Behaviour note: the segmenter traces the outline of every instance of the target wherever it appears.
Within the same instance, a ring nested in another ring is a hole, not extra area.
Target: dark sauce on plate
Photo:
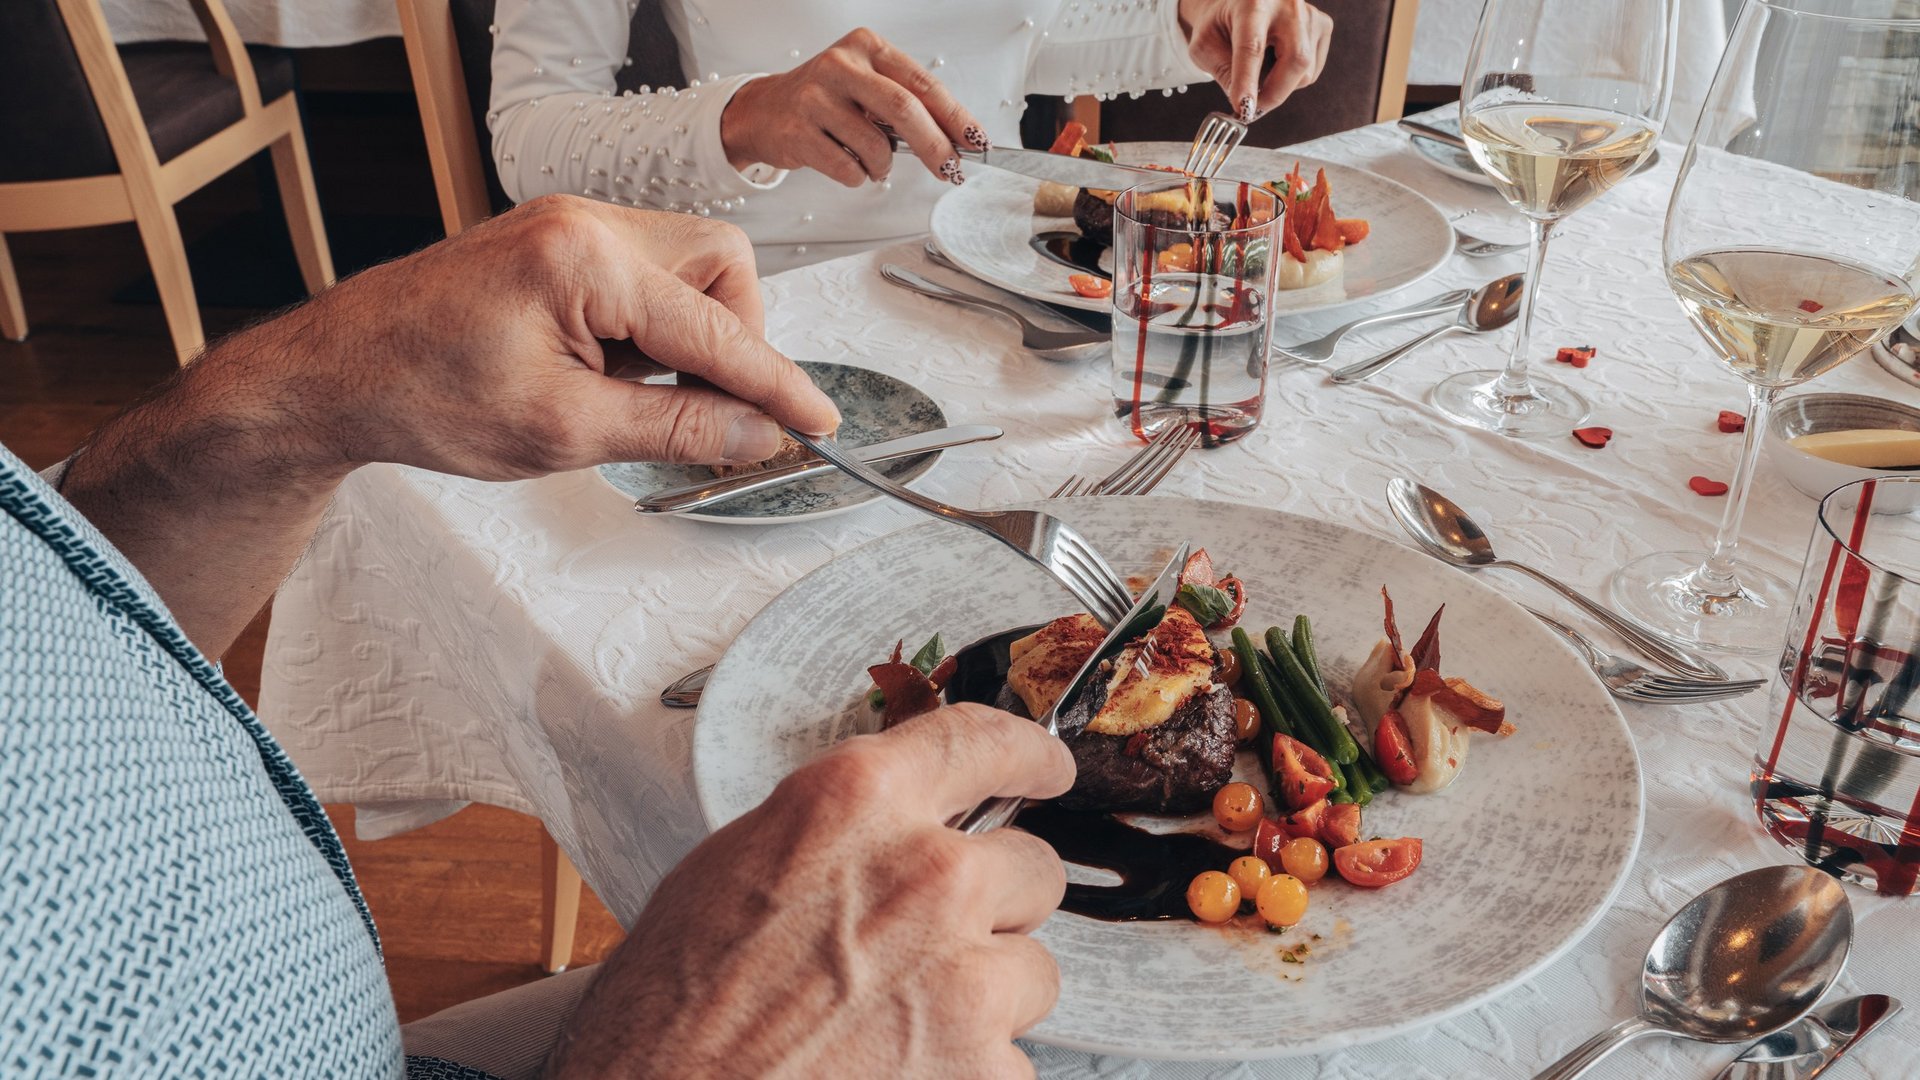
[[[1188,919],[1185,887],[1200,871],[1221,869],[1243,853],[1202,835],[1182,833],[1157,834],[1123,822],[1107,812],[1068,810],[1049,803],[1033,803],[1022,812],[1014,824],[1049,842],[1067,863],[1107,870],[1121,876],[1122,883],[1110,886],[1069,884],[1060,910],[1107,921]],[[945,689],[948,702],[1000,703],[1006,684],[1010,643],[1039,629],[1028,625],[981,639],[957,653],[957,670]]]

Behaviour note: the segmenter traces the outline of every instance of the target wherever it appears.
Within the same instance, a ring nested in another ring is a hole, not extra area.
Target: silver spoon
[[[1434,340],[1456,333],[1487,333],[1504,327],[1517,318],[1520,300],[1525,288],[1525,275],[1516,273],[1486,283],[1474,292],[1460,309],[1454,322],[1440,327],[1366,360],[1334,371],[1331,376],[1334,383],[1345,384],[1363,381],[1384,370],[1413,351]]]
[[[1309,364],[1323,363],[1331,358],[1340,339],[1350,331],[1366,326],[1415,319],[1433,315],[1453,313],[1470,298],[1469,290],[1459,289],[1439,294],[1409,306],[1356,319],[1316,339],[1288,346],[1273,345],[1273,351],[1287,359]]]
[[[1405,478],[1394,478],[1387,486],[1387,503],[1395,518],[1424,551],[1443,561],[1465,569],[1496,567],[1516,570],[1553,589],[1649,657],[1676,674],[1725,681],[1725,671],[1657,637],[1603,607],[1558,580],[1529,566],[1496,557],[1488,535],[1455,502],[1425,486]]]
[[[1641,1006],[1638,1014],[1598,1034],[1537,1075],[1536,1080],[1572,1080],[1621,1045],[1651,1034],[1717,1043],[1744,1042],[1786,1027],[1811,1009],[1841,973],[1850,949],[1853,920],[1845,890],[1834,878],[1807,866],[1776,866],[1739,874],[1695,897],[1669,921],[1652,943],[1644,963]]]

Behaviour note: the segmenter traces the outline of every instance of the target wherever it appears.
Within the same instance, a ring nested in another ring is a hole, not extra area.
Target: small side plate
[[[940,406],[916,387],[885,373],[836,363],[799,361],[799,365],[839,407],[843,418],[838,436],[849,445],[856,446],[945,427],[949,424]],[[879,493],[847,477],[836,474],[797,482],[734,499],[680,517],[730,524],[774,524],[811,519],[839,513],[883,497]],[[665,487],[709,478],[713,474],[707,466],[635,462],[600,465],[595,472],[630,501]],[[884,463],[876,467],[896,482],[907,483],[929,472],[940,454],[936,452]]]
[[[1417,134],[1410,134],[1409,138],[1414,148],[1425,161],[1441,172],[1464,181],[1486,187],[1493,187],[1492,182],[1479,168],[1469,152]],[[1437,128],[1456,134],[1459,130],[1458,119],[1451,117],[1422,117],[1424,121]]]

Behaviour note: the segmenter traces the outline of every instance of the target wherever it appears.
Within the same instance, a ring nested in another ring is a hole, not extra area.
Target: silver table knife
[[[1118,651],[1126,642],[1151,630],[1177,597],[1180,576],[1191,551],[1191,543],[1183,543],[1174,553],[1173,558],[1121,619],[1111,627],[1098,648],[1092,652],[1045,715],[1037,721],[1051,734],[1070,740],[1078,731],[1062,732],[1059,723],[1060,711],[1072,702],[1101,661]],[[1018,797],[996,797],[985,801],[952,824],[961,831],[972,835],[1009,825],[1026,802]]]
[[[722,501],[777,486],[834,472],[834,466],[818,459],[753,473],[686,484],[657,491],[636,501],[634,511],[644,514],[673,514],[700,509]],[[999,438],[1003,433],[1000,428],[987,425],[962,425],[943,428],[848,449],[854,457],[868,464]]]
[[[1716,1080],[1812,1080],[1869,1034],[1882,1021],[1902,1011],[1900,1002],[1885,995],[1874,994],[1849,998],[1818,1008],[1793,1024],[1748,1046],[1738,1058],[1717,1075]]]
[[[1170,175],[1167,171],[1115,164],[1050,152],[1014,148],[992,147],[983,151],[955,145],[954,154],[959,160],[988,166],[1070,186],[1119,191],[1150,181],[1166,181]],[[897,153],[911,155],[915,153],[912,147],[886,124],[875,124],[887,137]]]

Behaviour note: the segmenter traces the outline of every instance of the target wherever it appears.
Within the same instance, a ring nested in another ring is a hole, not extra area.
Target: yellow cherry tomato
[[[1264,807],[1264,801],[1260,794],[1252,785],[1241,782],[1233,782],[1224,786],[1216,793],[1213,803],[1213,814],[1222,828],[1230,832],[1241,832],[1253,829],[1260,821]]]
[[[1239,887],[1242,898],[1248,900],[1257,896],[1261,884],[1272,874],[1266,862],[1257,856],[1248,855],[1236,858],[1230,865],[1227,872]]]
[[[1321,880],[1328,871],[1329,861],[1326,849],[1312,837],[1296,837],[1281,847],[1280,857],[1284,871],[1303,882],[1310,884]]]
[[[1237,913],[1240,903],[1240,889],[1232,877],[1220,871],[1204,871],[1194,878],[1187,891],[1187,898],[1190,909],[1196,918],[1205,923],[1221,923],[1230,919]]]
[[[1255,738],[1261,730],[1261,719],[1255,706],[1246,698],[1234,698],[1234,717],[1237,739],[1242,742],[1248,742]]]
[[[1283,873],[1271,877],[1262,883],[1256,898],[1256,911],[1272,927],[1283,928],[1295,925],[1304,917],[1308,906],[1308,893],[1304,884],[1296,877]]]
[[[1242,671],[1240,662],[1237,652],[1231,649],[1222,649],[1218,651],[1219,667],[1219,682],[1230,687],[1237,686],[1241,679]]]

